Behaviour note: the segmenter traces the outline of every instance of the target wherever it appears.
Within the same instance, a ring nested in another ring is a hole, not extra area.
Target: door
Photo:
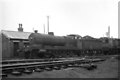
[[[19,42],[14,42],[14,57],[18,57],[19,52],[18,54],[19,45]]]

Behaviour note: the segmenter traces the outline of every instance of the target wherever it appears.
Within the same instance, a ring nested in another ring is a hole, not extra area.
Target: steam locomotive
[[[87,37],[82,38],[79,36],[72,35],[64,36],[56,36],[47,34],[33,33],[29,36],[30,47],[29,45],[29,53],[30,51],[29,57],[32,58],[53,58],[64,57],[68,57],[85,56],[99,55],[112,54],[117,54],[118,48],[118,44],[114,44],[114,46],[112,41],[111,44],[109,39],[99,39],[98,39],[86,36]],[[108,40],[108,42],[106,41]]]

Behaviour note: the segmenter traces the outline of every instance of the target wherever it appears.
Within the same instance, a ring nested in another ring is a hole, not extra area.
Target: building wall
[[[9,39],[4,35],[2,33],[2,59],[7,59],[11,57],[12,56],[11,53],[12,55],[11,50],[11,43]]]
[[[0,60],[2,60],[2,36],[0,32]]]
[[[13,46],[14,48],[13,41],[10,41],[10,50],[11,48],[10,52],[11,50],[11,56],[9,57],[13,58],[14,57],[13,53],[14,49]]]

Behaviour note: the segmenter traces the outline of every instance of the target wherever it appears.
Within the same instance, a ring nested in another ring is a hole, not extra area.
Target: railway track
[[[60,59],[32,59],[16,60],[6,60],[1,62],[2,64],[0,67],[0,69],[2,72],[1,76],[3,77],[7,77],[8,74],[19,75],[23,73],[33,73],[31,72],[36,71],[41,72],[43,70],[47,70],[49,71],[53,69],[59,70],[60,68],[75,67],[82,67],[90,69],[88,68],[92,66],[97,67],[93,65],[89,65],[87,64],[101,61],[104,61],[104,59],[89,59],[79,58],[73,59],[75,58],[70,58],[64,59],[66,58],[62,58]],[[86,65],[83,65],[84,64]]]

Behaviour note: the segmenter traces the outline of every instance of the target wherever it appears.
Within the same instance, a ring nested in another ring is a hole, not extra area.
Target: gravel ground
[[[91,71],[87,70],[86,69],[77,67],[78,68],[70,68],[58,70],[47,71],[39,72],[35,72],[31,74],[22,74],[22,76],[18,76],[8,75],[8,78],[117,78],[118,76],[118,60],[113,58],[112,58],[110,59],[109,59],[103,62],[96,63],[97,65],[97,69],[95,69]]]

